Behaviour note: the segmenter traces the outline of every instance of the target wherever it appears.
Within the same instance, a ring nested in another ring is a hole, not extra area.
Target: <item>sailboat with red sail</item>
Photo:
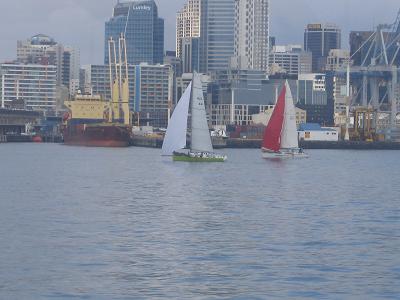
[[[268,124],[265,130],[262,146],[262,156],[265,158],[278,158],[301,157],[308,157],[300,147],[299,149],[298,137],[296,123],[296,117],[295,108],[291,91],[287,80],[283,86],[272,114]]]

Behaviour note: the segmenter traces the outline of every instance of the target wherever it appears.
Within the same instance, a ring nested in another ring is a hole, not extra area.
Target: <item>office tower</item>
[[[235,10],[235,0],[201,0],[201,17],[200,52],[200,72],[211,72],[221,70],[225,70],[229,67],[230,61],[234,54]]]
[[[113,15],[111,19],[105,23],[105,37],[104,58],[105,64],[109,64],[109,51],[108,42],[111,37],[117,42],[122,33],[125,35],[127,46],[127,59],[129,64],[139,64],[144,62],[150,64],[162,64],[164,53],[164,20],[158,17],[158,11],[157,6],[154,0],[138,0],[140,1],[118,2],[114,8]]]
[[[237,64],[240,69],[249,69],[262,70],[268,73],[269,45],[269,0],[235,0],[235,50],[234,57],[238,60]]]
[[[182,38],[196,38],[200,37],[200,17],[201,13],[200,8],[200,0],[188,0],[182,9],[177,13],[176,26],[176,47],[177,57],[181,58],[182,52]]]
[[[305,52],[300,45],[289,45],[285,46],[274,46],[270,52],[269,65],[270,75],[283,74],[289,77],[294,76],[296,77],[300,74],[311,73],[312,65],[312,56],[310,52]]]
[[[57,105],[57,67],[53,65],[27,64],[14,62],[16,63],[8,63],[0,64],[0,74],[1,98],[4,99],[5,103],[14,103],[23,102],[25,108],[29,110],[54,111],[58,108]]]
[[[336,25],[328,24],[308,24],[305,30],[304,37],[304,50],[312,53],[312,71],[316,73],[317,72],[323,72],[325,69],[326,61],[330,50],[335,49],[341,49],[341,31]]]

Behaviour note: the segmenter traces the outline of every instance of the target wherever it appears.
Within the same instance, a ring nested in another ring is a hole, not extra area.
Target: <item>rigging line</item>
[[[128,23],[130,16],[131,9],[132,5],[129,5],[127,18],[126,21],[124,32],[124,36],[126,36],[127,29]]]

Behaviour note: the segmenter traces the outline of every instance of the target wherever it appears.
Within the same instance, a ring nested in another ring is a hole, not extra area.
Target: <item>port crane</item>
[[[371,126],[377,126],[379,119],[389,119],[384,129],[387,136],[393,139],[400,138],[400,122],[399,118],[400,104],[400,9],[393,24],[380,24],[351,56],[344,67],[339,73],[345,73],[347,78],[346,83],[347,87],[346,92],[347,100],[346,119],[347,117],[345,139],[349,139],[350,115],[352,111],[355,118],[354,123],[354,130],[358,137],[365,136],[368,140],[372,139],[376,129]],[[352,65],[353,56],[362,53],[362,60],[360,66]]]

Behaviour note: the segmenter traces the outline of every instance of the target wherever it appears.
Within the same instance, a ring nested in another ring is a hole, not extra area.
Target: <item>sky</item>
[[[104,22],[111,17],[113,7],[118,0],[0,0],[0,62],[15,59],[16,55],[16,41],[26,39],[36,34],[41,33],[49,35],[62,44],[80,48],[82,64],[97,64],[103,62]],[[342,29],[343,48],[348,48],[348,34],[350,30],[370,30],[376,25],[382,23],[393,24],[400,8],[400,0],[270,0],[270,35],[277,37],[277,44],[302,44],[305,24],[316,22],[335,23]],[[175,21],[176,13],[187,0],[156,0],[159,8],[159,15],[165,19],[165,50],[175,50]]]

